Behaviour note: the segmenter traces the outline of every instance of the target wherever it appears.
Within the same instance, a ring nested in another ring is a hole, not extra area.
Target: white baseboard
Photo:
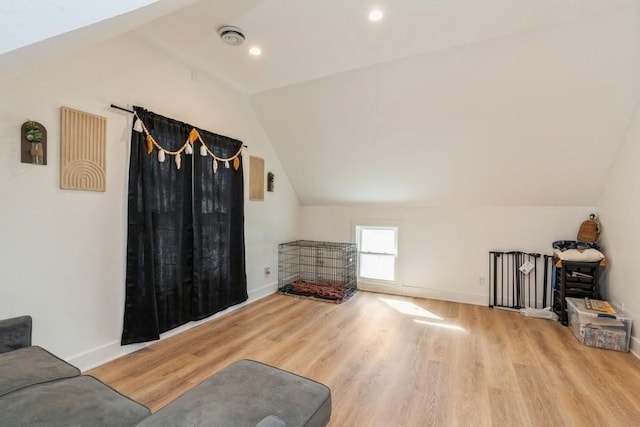
[[[261,299],[274,293],[277,291],[277,281],[272,282],[267,285],[260,288],[254,290],[250,290],[248,293],[249,296],[248,301],[243,304],[247,304],[250,300],[252,302]]]
[[[119,341],[116,341],[97,348],[80,354],[67,359],[67,362],[77,367],[83,372],[120,357],[141,349],[145,347],[145,344],[133,344],[125,346],[122,346]]]
[[[636,358],[640,359],[640,339],[636,338],[632,336],[630,340],[630,351]]]
[[[159,341],[140,344],[133,344],[122,346],[118,340],[114,342],[101,346],[89,351],[68,358],[67,361],[77,367],[83,372],[123,356],[144,348],[149,345]],[[243,303],[230,307],[203,320],[190,322],[186,324],[160,335],[160,341],[200,325],[219,318],[276,292],[277,288],[277,282],[274,282],[260,288],[248,291],[248,299]]]
[[[358,289],[375,292],[397,295],[432,299],[486,306],[488,301],[488,295],[482,294],[475,294],[455,292],[436,289],[414,287],[403,285],[386,285],[368,282],[358,281]]]

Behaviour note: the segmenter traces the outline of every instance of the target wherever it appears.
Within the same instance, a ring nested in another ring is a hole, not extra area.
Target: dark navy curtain
[[[182,154],[181,169],[177,168],[173,155],[167,154],[164,162],[159,162],[157,147],[148,155],[145,134],[132,129],[129,177],[127,257],[125,292],[125,306],[122,345],[159,339],[160,334],[192,320],[199,320],[247,299],[244,236],[244,201],[242,160],[236,171],[231,160],[228,168],[220,161],[214,173],[212,156],[200,156],[200,142],[194,143],[194,155]],[[158,115],[139,107],[133,107],[137,115],[160,146],[170,151],[178,151],[184,144],[193,126]],[[231,158],[240,150],[242,143],[237,140],[205,131],[198,131],[209,149],[219,158]]]

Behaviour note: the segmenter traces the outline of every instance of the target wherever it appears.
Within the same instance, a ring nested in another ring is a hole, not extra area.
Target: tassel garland
[[[149,134],[146,135],[147,150],[147,154],[151,154],[151,153],[153,150],[153,145],[154,147],[153,141],[153,137]]]
[[[139,133],[142,133],[143,131],[143,126],[142,121],[138,118],[136,118],[133,128],[133,130]]]
[[[193,144],[198,140],[201,144],[199,150],[201,156],[205,157],[209,155],[213,158],[212,163],[213,173],[217,171],[219,166],[218,162],[224,162],[224,168],[230,168],[230,161],[233,160],[233,167],[237,172],[241,165],[240,157],[242,150],[242,146],[235,155],[227,158],[221,158],[216,156],[210,151],[197,130],[194,128],[190,131],[187,139],[182,147],[175,151],[168,150],[161,146],[157,142],[150,133],[140,118],[136,114],[133,130],[144,134],[145,138],[147,154],[151,154],[154,150],[154,146],[158,148],[158,154],[157,158],[160,163],[165,161],[167,155],[172,155],[177,169],[181,169],[182,163],[182,153],[189,155],[194,154],[194,148]]]

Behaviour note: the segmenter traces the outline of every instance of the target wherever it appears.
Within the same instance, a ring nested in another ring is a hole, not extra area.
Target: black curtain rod
[[[110,104],[110,107],[116,109],[123,111],[128,112],[133,114],[134,112],[135,111],[131,110],[118,106],[114,104]],[[248,146],[243,144],[244,149],[245,148],[248,148]]]
[[[111,104],[110,107],[113,108],[121,110],[126,112],[133,113],[135,112],[132,110],[127,109],[122,107],[116,106],[118,105]]]

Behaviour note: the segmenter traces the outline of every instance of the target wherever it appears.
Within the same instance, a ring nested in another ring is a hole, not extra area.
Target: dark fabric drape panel
[[[187,160],[178,171],[169,158],[163,163],[158,162],[158,150],[147,154],[144,134],[132,130],[128,203],[129,201],[125,312],[122,343],[126,344],[159,339],[159,334],[189,321],[193,271],[192,165]],[[136,107],[135,111],[159,143],[171,150],[176,150],[182,145],[190,128],[185,124],[177,122]]]
[[[129,181],[129,197],[127,259],[125,293],[125,306],[122,345],[159,339],[161,333],[193,320],[198,320],[247,299],[244,255],[243,202],[243,183],[242,170],[227,169],[220,163],[217,173],[213,174],[212,157],[199,155],[198,146],[194,146],[194,155],[182,154],[182,167],[177,169],[173,156],[167,154],[165,162],[158,162],[158,148],[147,154],[145,135],[132,130]],[[167,150],[176,151],[184,144],[192,126],[153,113],[138,107],[133,108],[158,143]],[[239,141],[206,132],[199,131],[209,148],[219,157],[232,157],[242,145]]]
[[[201,319],[247,299],[244,236],[244,199],[242,161],[237,172],[230,160],[228,169],[223,162],[218,162],[218,171],[213,173],[213,158],[196,155],[194,159],[194,226],[195,254],[192,314],[194,319]],[[200,130],[200,134],[209,147],[213,147],[214,154],[221,158],[230,158],[240,150],[242,143],[236,140]]]

